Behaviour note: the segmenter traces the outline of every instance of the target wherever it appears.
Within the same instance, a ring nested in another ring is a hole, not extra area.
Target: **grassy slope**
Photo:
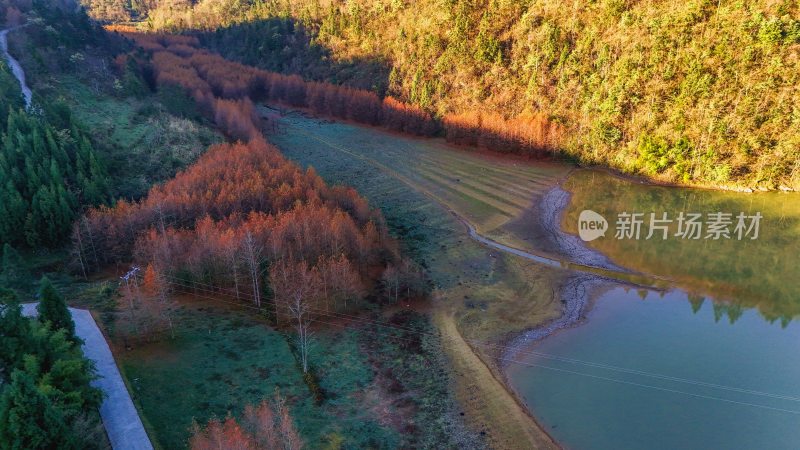
[[[757,0],[753,1],[629,2],[614,0],[569,3],[539,0],[513,1],[424,0],[390,3],[361,0],[330,8],[327,2],[293,2],[291,8],[275,5],[252,10],[232,8],[219,17],[203,17],[204,8],[198,6],[194,23],[226,24],[268,18],[272,20],[209,34],[208,43],[220,52],[252,64],[267,64],[271,69],[295,71],[306,77],[345,80],[362,78],[347,62],[388,60],[391,70],[387,80],[375,79],[372,85],[389,85],[389,91],[441,113],[479,108],[513,115],[528,110],[542,110],[568,127],[564,149],[584,162],[598,163],[664,180],[719,185],[735,184],[771,188],[784,185],[800,188],[800,118],[798,107],[800,28],[797,2]],[[341,73],[329,74],[331,69],[318,61],[321,46],[332,68],[342,65]],[[276,18],[288,16],[298,20],[294,27],[276,24]],[[307,40],[306,35],[314,36],[305,47],[296,42]]]
[[[150,94],[140,97],[123,97],[110,95],[106,92],[95,90],[78,78],[67,75],[63,75],[48,80],[37,92],[46,97],[65,100],[76,117],[87,126],[95,142],[99,142],[120,197],[137,198],[145,194],[153,184],[167,180],[179,170],[191,164],[210,144],[222,141],[222,136],[207,125],[173,115],[166,109],[158,95]]]
[[[381,208],[393,233],[399,237],[410,254],[426,267],[436,286],[434,315],[455,373],[454,379],[457,395],[473,426],[487,433],[490,445],[505,448],[546,447],[548,439],[501,386],[494,361],[496,353],[492,348],[472,348],[464,339],[500,343],[511,334],[537,325],[560,314],[560,304],[552,296],[554,286],[562,276],[562,272],[489,250],[471,240],[462,224],[441,205],[422,193],[420,189],[435,189],[437,184],[423,177],[412,180],[398,173],[401,169],[412,177],[418,152],[433,158],[449,157],[446,150],[439,152],[440,144],[399,136],[355,125],[329,124],[293,115],[286,119],[292,126],[270,139],[290,158],[304,165],[312,165],[327,182],[354,186],[373,206]],[[482,220],[495,215],[497,210],[474,206],[464,191],[451,191],[452,204]],[[364,154],[387,155],[390,147],[403,150],[397,154],[395,177],[385,172],[376,177],[376,166]],[[309,135],[296,132],[304,127],[329,144],[309,146]],[[454,169],[469,163],[470,156],[460,154],[461,158],[450,160]],[[501,170],[508,162],[500,162],[491,170]],[[471,179],[480,180],[480,173],[473,173]]]

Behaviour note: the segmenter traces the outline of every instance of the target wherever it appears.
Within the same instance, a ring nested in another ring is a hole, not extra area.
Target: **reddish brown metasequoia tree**
[[[241,421],[241,425],[233,418],[229,416],[223,421],[216,419],[210,420],[205,428],[194,423],[192,427],[192,434],[189,443],[192,450],[296,450],[300,450],[304,446],[285,401],[277,391],[274,400],[270,402],[264,399],[258,406],[246,405]]]
[[[380,125],[393,130],[416,135],[431,136],[439,132],[440,126],[427,111],[389,96],[382,100],[373,92],[322,82],[309,82],[296,75],[285,75],[259,69],[234,62],[200,48],[196,38],[189,36],[131,33],[123,33],[134,39],[139,47],[151,53],[158,84],[171,84],[181,86],[209,111],[209,116],[234,138],[248,140],[253,132],[242,120],[232,119],[231,104],[215,102],[210,98],[266,100],[309,109],[316,113],[373,125]],[[563,133],[563,127],[543,114],[523,114],[509,119],[497,114],[473,111],[459,113],[444,115],[441,121],[448,141],[463,145],[477,146],[507,153],[514,153],[539,158],[550,154],[559,146]],[[245,120],[250,114],[248,105],[241,105],[242,111],[238,116]],[[257,119],[253,117],[254,128],[258,129]],[[220,116],[218,109],[225,110]]]

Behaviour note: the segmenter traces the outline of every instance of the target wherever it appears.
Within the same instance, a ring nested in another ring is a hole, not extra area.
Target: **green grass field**
[[[319,405],[305,383],[289,344],[291,338],[274,329],[250,311],[241,311],[210,301],[184,297],[176,322],[177,338],[139,346],[129,351],[117,347],[115,353],[151,437],[161,449],[186,448],[192,419],[204,424],[211,417],[239,416],[245,406],[272,397],[276,388],[285,397],[301,434],[309,448],[395,448],[449,440],[447,432],[457,428],[448,418],[456,415],[447,390],[447,377],[436,342],[428,342],[411,349],[405,347],[407,337],[374,339],[375,327],[323,327],[315,333],[311,361],[326,399]],[[415,318],[392,318],[417,327],[423,326],[427,319],[419,315]]]

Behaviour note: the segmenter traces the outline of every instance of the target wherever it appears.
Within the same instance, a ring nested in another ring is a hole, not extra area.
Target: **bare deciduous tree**
[[[310,325],[313,320],[315,304],[319,297],[320,276],[316,268],[310,268],[305,261],[295,262],[290,258],[275,263],[270,273],[270,280],[274,293],[278,316],[284,315],[294,322],[294,327],[297,334],[297,346],[304,374],[309,371],[309,349],[311,342],[311,337]]]
[[[261,291],[260,287],[261,279],[261,270],[263,246],[257,242],[252,233],[248,229],[245,233],[242,244],[243,253],[243,257],[248,269],[252,284],[253,298],[255,305],[261,307]]]

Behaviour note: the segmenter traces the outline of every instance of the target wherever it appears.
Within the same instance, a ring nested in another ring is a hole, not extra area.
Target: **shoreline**
[[[562,309],[562,315],[538,326],[507,337],[501,344],[504,350],[492,357],[502,384],[512,396],[519,407],[558,448],[563,449],[563,445],[549,432],[545,424],[538,419],[533,411],[510,381],[507,369],[515,360],[515,356],[528,349],[537,342],[562,330],[580,325],[586,318],[601,290],[609,289],[614,281],[598,275],[582,272],[566,268],[571,273],[558,288]],[[571,261],[577,261],[578,257],[588,258],[592,265],[596,264],[604,269],[628,271],[612,263],[606,256],[583,245],[576,236],[565,233],[561,228],[560,224],[571,197],[570,193],[561,188],[561,184],[573,173],[572,169],[557,184],[538,199],[536,219],[536,225],[544,230],[549,241],[565,257]]]
[[[547,191],[539,200],[536,206],[535,225],[541,228],[545,233],[549,240],[548,244],[554,247],[558,253],[574,264],[581,266],[585,266],[603,269],[610,271],[624,273],[633,273],[632,271],[614,263],[605,255],[588,247],[576,236],[563,231],[561,223],[572,196],[568,191],[564,190],[560,183]],[[571,176],[572,172],[566,176]]]
[[[579,325],[585,319],[601,289],[606,289],[615,285],[636,284],[595,274],[580,271],[566,267],[570,274],[558,288],[563,313],[559,317],[509,337],[504,344],[508,349],[496,357],[499,367],[504,368],[509,364],[509,360],[524,347],[543,339],[563,329]],[[544,230],[551,244],[567,259],[577,264],[588,265],[616,272],[632,273],[630,270],[616,265],[605,255],[584,245],[578,237],[562,231],[561,222],[571,197],[570,193],[562,188],[560,182],[540,198],[537,205],[536,224]]]
[[[515,357],[526,352],[529,347],[563,330],[575,327],[584,323],[596,300],[606,291],[612,289],[617,282],[597,275],[585,274],[578,273],[570,276],[559,288],[562,307],[562,315],[539,326],[521,332],[511,337],[503,344],[506,348],[496,359],[498,364],[504,371],[510,365],[516,362]]]
[[[748,187],[740,185],[721,185],[697,183],[684,183],[665,181],[634,174],[626,173],[619,169],[613,167],[596,164],[590,165],[578,165],[576,168],[580,170],[594,170],[604,172],[621,179],[642,185],[655,186],[673,188],[683,188],[725,192],[748,194],[768,193],[772,192],[789,193],[800,192],[796,189],[785,185],[779,185],[773,189],[762,187]]]
[[[624,285],[635,287],[644,287],[634,283],[564,267],[570,274],[558,287],[558,294],[562,307],[562,314],[558,317],[534,327],[507,337],[501,344],[506,349],[492,357],[502,379],[502,383],[515,399],[522,409],[526,412],[542,431],[548,435],[559,448],[563,448],[538,419],[531,408],[510,381],[507,370],[511,364],[515,363],[520,355],[530,352],[532,347],[537,343],[563,330],[579,326],[586,321],[597,299],[607,291],[617,286]],[[560,225],[572,194],[562,188],[561,181],[537,201],[536,225],[545,231],[550,244],[555,246],[564,257],[571,261],[588,261],[591,265],[615,272],[634,273],[627,269],[616,265],[605,255],[584,245],[578,237],[564,232]],[[648,289],[655,288],[649,285]]]

